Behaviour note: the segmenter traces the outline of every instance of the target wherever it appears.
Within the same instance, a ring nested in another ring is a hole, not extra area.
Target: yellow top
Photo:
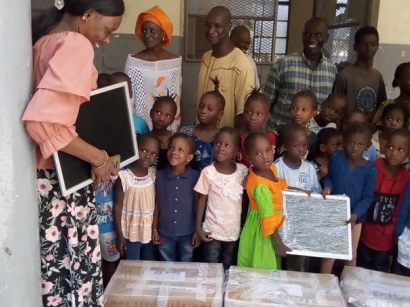
[[[249,61],[244,53],[236,47],[232,52],[225,56],[220,58],[216,58],[212,56],[212,50],[206,52],[202,58],[198,80],[198,89],[197,91],[198,103],[201,96],[206,92],[216,90],[212,80],[217,77],[219,81],[219,90],[225,99],[225,105],[224,114],[219,124],[219,127],[229,126],[233,127],[235,116],[243,113],[244,106],[247,96],[255,85],[254,71]]]

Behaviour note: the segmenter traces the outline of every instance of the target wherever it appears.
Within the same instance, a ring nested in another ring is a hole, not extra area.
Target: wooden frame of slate
[[[346,225],[344,222],[350,219],[350,198],[343,196],[327,196],[325,200],[320,194],[312,194],[310,197],[303,193],[283,191],[283,213],[286,217],[284,224],[279,230],[283,243],[293,250],[287,254],[306,256],[347,260],[352,260],[352,254],[351,229],[351,224]]]
[[[128,84],[125,82],[105,87],[91,92],[90,101],[81,104],[75,125],[77,134],[85,141],[98,148],[106,150],[109,156],[120,155],[121,159],[120,167],[124,167],[138,159],[138,152],[136,140],[136,136],[129,98]],[[66,196],[92,183],[91,174],[91,165],[84,161],[66,153],[58,151],[53,156],[61,190],[63,196]]]

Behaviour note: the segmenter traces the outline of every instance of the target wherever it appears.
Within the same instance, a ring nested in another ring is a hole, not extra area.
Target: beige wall
[[[154,1],[140,0],[124,0],[126,8],[122,23],[117,33],[130,34],[134,33],[136,19],[140,13],[158,4],[167,14],[170,18],[172,22],[174,27],[174,31],[173,36],[183,36],[184,6],[184,0],[158,0]]]
[[[289,24],[288,40],[288,44],[287,49],[288,53],[292,53],[298,51],[302,48],[302,34],[305,22],[310,19],[313,15],[314,5],[314,0],[292,0],[291,2]]]
[[[380,40],[380,44],[410,44],[410,36],[408,30],[409,25],[410,27],[410,0],[380,0],[379,14],[378,18],[377,27],[379,32]]]

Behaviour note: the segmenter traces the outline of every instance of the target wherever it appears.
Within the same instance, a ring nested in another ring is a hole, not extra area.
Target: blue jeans
[[[126,248],[124,252],[124,258],[127,260],[156,260],[156,246],[151,242],[144,244],[141,242],[132,242],[127,239],[125,239],[126,243]]]
[[[161,243],[158,247],[161,260],[164,261],[176,261],[178,260],[182,262],[192,262],[193,249],[192,240],[193,234],[182,236],[166,236],[159,233],[160,237]]]

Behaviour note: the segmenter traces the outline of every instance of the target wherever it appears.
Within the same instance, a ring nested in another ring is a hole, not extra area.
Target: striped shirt
[[[272,113],[270,118],[267,123],[269,128],[274,128],[280,125],[286,124],[290,122],[290,106],[293,95],[300,91],[308,89],[315,93],[318,99],[319,105],[324,101],[331,92],[338,72],[336,66],[323,55],[321,60],[316,69],[312,68],[302,51],[292,54],[277,61],[272,67],[269,72],[266,83],[264,92],[270,100],[273,105]]]

